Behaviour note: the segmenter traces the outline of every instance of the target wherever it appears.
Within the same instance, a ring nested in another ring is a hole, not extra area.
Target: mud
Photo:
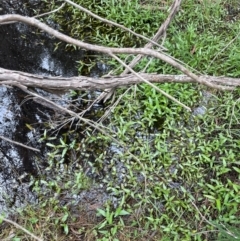
[[[41,150],[41,152],[37,153],[28,149],[18,146],[4,140],[0,139],[0,211],[7,212],[30,202],[34,202],[35,198],[29,187],[30,175],[37,175],[39,169],[39,165],[44,165],[46,159],[45,155],[46,151],[45,147],[38,142],[43,132],[43,127],[42,123],[48,122],[54,113],[51,110],[44,107],[27,98],[25,93],[16,88],[12,88],[4,86],[0,86],[0,135],[10,139]],[[25,25],[21,23],[14,23],[7,25],[0,25],[0,67],[12,70],[22,71],[37,74],[57,76],[59,75],[71,77],[78,74],[76,62],[84,58],[85,51],[74,51],[70,53],[66,52],[63,46],[54,52],[55,44],[58,42],[50,36],[40,32],[36,29]],[[0,1],[0,14],[15,13],[31,16],[35,13],[31,10],[34,7],[41,7],[40,1],[16,1]]]

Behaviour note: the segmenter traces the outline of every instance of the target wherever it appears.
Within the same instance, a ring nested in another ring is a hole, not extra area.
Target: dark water
[[[44,163],[45,157],[45,151],[44,146],[41,146],[38,141],[43,131],[43,127],[42,123],[49,121],[53,113],[53,111],[42,106],[27,98],[25,93],[16,88],[9,88],[4,86],[0,86],[0,135],[10,139],[41,150],[40,153],[15,145],[0,139],[0,211],[6,212],[20,206],[35,200],[34,196],[29,191],[29,174],[37,175],[39,163]],[[12,70],[22,71],[37,74],[57,76],[72,76],[77,75],[76,61],[83,59],[85,52],[81,51],[76,51],[69,53],[65,51],[64,46],[56,51],[54,51],[56,40],[49,36],[21,23],[16,23],[9,25],[0,25],[0,67]],[[31,7],[39,7],[40,1],[14,1],[0,1],[0,14],[13,13],[28,15],[32,15]]]

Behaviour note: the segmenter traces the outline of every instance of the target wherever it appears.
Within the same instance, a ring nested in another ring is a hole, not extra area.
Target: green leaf
[[[100,216],[106,217],[106,211],[101,209],[97,209],[97,215]]]
[[[129,212],[125,210],[121,210],[119,213],[120,216],[130,215],[130,213]]]
[[[55,147],[56,146],[51,143],[46,143],[47,146],[51,147]]]
[[[217,199],[216,198],[210,195],[204,195],[204,196],[213,201]]]
[[[237,191],[238,193],[240,186],[240,185],[234,184],[233,182],[232,186],[236,193]]]
[[[62,227],[63,225],[64,233],[67,234],[69,233],[69,228],[67,224],[61,224]]]
[[[64,148],[62,152],[62,156],[63,158],[68,150],[68,148]]]
[[[67,219],[69,215],[67,212],[66,215],[65,213],[61,220],[63,222],[65,222]]]
[[[106,226],[107,222],[106,220],[98,226],[98,229],[101,229]]]
[[[63,140],[64,139],[60,138],[60,141],[63,146],[67,145],[66,144]]]
[[[4,218],[4,216],[2,215],[0,215],[0,224],[3,222]]]
[[[107,230],[101,230],[98,232],[105,235],[109,233],[109,231]]]
[[[221,212],[221,203],[220,199],[216,199],[216,206],[219,212],[220,210]]]
[[[234,166],[233,165],[233,169],[240,174],[240,168],[238,168]]]

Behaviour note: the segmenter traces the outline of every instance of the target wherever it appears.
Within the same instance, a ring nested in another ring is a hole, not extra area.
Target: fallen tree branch
[[[175,0],[171,6],[170,12],[167,18],[161,25],[157,32],[153,37],[152,40],[155,40],[153,41],[158,42],[161,38],[166,36],[166,30],[172,20],[177,12],[180,6],[182,0]],[[98,102],[103,99],[104,101],[104,102],[111,97],[114,91],[114,89],[106,89],[98,98]],[[127,65],[131,68],[130,69],[133,69],[138,62],[140,61],[143,56],[144,55],[139,54]],[[146,48],[152,48],[154,45],[150,41],[143,47]],[[132,71],[130,71],[129,68],[125,68],[125,70],[121,73],[124,75]],[[146,71],[141,71],[144,72]]]
[[[206,77],[200,78],[175,60],[168,56],[164,54],[148,48],[113,48],[96,45],[85,43],[81,41],[77,40],[66,35],[61,33],[45,24],[34,18],[28,17],[23,16],[15,14],[9,14],[5,15],[0,15],[0,23],[12,21],[19,21],[38,28],[41,29],[49,34],[54,36],[59,39],[70,44],[73,44],[81,48],[87,49],[92,51],[104,53],[109,55],[116,54],[139,54],[143,55],[150,56],[160,59],[174,67],[190,77],[200,84],[208,85],[206,86],[217,89],[224,90],[228,87],[219,86],[209,82]]]
[[[58,11],[64,7],[65,3],[63,3],[60,7],[49,12],[37,15],[33,16],[36,18],[39,18],[44,17],[48,15],[52,14]],[[5,22],[0,24],[0,25],[4,25],[9,24],[17,23],[17,21],[13,21],[9,22]]]
[[[31,87],[42,88],[46,90],[60,90],[58,91],[67,90],[103,90],[107,88],[114,88],[126,86],[134,84],[140,84],[145,82],[133,74],[129,74],[121,76],[110,76],[103,78],[96,78],[81,76],[67,78],[65,77],[59,77],[43,76],[31,74],[19,71],[14,71],[0,68],[0,84],[11,85],[9,86],[19,84],[27,87]],[[188,76],[184,75],[170,75],[154,74],[138,73],[139,76],[152,83],[196,83],[196,81]],[[223,89],[232,90],[240,85],[240,79],[236,78],[209,76],[199,76],[199,79],[203,79],[207,78],[209,82],[221,87]]]
[[[40,150],[29,146],[23,144],[12,140],[8,138],[1,136],[0,137],[0,138],[15,145],[17,145],[25,148],[28,149],[38,152],[40,152]]]

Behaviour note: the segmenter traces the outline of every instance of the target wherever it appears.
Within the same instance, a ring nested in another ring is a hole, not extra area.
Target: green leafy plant
[[[193,113],[188,113],[145,84],[132,87],[121,97],[109,116],[103,124],[115,133],[113,137],[118,140],[117,144],[108,136],[90,128],[84,128],[84,138],[80,138],[76,131],[63,134],[60,138],[51,137],[47,130],[41,139],[49,147],[48,164],[42,175],[35,180],[33,190],[38,194],[40,209],[27,207],[20,217],[33,230],[46,230],[47,235],[54,240],[53,229],[61,233],[65,239],[73,235],[78,235],[89,240],[194,240],[198,241],[217,240],[238,240],[240,200],[239,195],[240,186],[239,181],[240,173],[239,152],[240,138],[239,125],[240,112],[239,103],[239,89],[231,92],[221,92],[192,84],[180,84],[164,83],[157,86],[192,108]],[[229,41],[235,38],[239,30],[239,21],[229,21],[229,14],[226,7],[227,1],[199,1],[185,0],[176,18],[167,31],[167,37],[164,44],[170,54],[186,63],[198,72],[211,75],[222,75],[239,77],[239,41]],[[65,31],[78,39],[110,46],[137,46],[144,45],[142,41],[112,26],[107,26],[67,5],[54,18]],[[167,15],[167,12],[144,8],[141,1],[80,1],[75,1],[100,15],[129,27],[133,30],[151,37]],[[69,200],[65,206],[61,201],[73,198],[94,186],[110,197],[103,206],[96,211],[98,217],[92,223],[83,206],[79,205],[83,221],[73,217],[70,208],[73,204]],[[152,60],[146,71],[168,74],[178,74],[179,72],[161,61]],[[143,70],[149,60],[145,57],[136,67],[137,72]],[[46,2],[51,9],[57,6],[56,1]],[[204,111],[198,114],[193,111],[204,106]],[[91,68],[95,63],[88,61],[85,66]],[[115,61],[107,59],[112,67],[116,66]],[[123,94],[122,90],[117,90],[116,95]],[[156,5],[154,1],[147,1],[151,5]],[[121,55],[122,60],[127,55]],[[84,71],[80,65],[80,72]],[[16,238],[22,237],[20,233]]]
[[[100,231],[98,232],[104,235],[104,237],[100,240],[103,240],[107,238],[109,238],[112,240],[119,240],[116,238],[114,238],[119,230],[121,230],[124,226],[124,222],[122,218],[121,217],[128,215],[130,215],[130,212],[127,211],[122,208],[122,206],[124,203],[124,198],[123,198],[120,205],[115,209],[117,210],[112,210],[112,209],[109,204],[107,204],[105,209],[100,209],[100,207],[97,211],[97,215],[105,218],[104,219],[101,223],[98,224],[96,228]]]

